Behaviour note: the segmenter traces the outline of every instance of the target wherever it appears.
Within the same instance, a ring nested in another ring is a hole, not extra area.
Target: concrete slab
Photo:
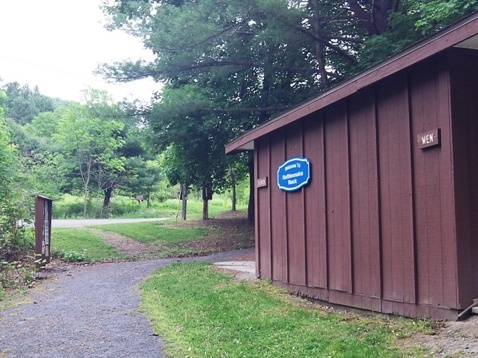
[[[255,261],[226,261],[224,262],[217,262],[214,264],[218,269],[222,269],[227,271],[233,274],[236,279],[243,280],[253,280],[257,279],[255,271]]]

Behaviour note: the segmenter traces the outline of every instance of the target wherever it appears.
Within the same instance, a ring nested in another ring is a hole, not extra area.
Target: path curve
[[[162,345],[159,337],[153,335],[153,331],[147,318],[138,311],[139,301],[139,283],[155,270],[177,260],[173,259],[96,264],[87,266],[70,266],[64,271],[51,273],[51,277],[28,293],[26,303],[18,304],[0,312],[0,358],[47,357],[55,358],[86,357],[132,357],[143,358],[154,357],[163,358]],[[212,262],[233,260],[239,257],[252,253],[254,249],[245,249],[181,261],[207,261]]]

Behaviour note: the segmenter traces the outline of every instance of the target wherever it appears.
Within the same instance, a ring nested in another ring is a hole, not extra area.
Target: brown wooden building
[[[256,186],[256,269],[258,277],[272,280],[294,292],[333,303],[386,313],[438,319],[453,319],[478,296],[478,15],[477,13],[312,100],[249,132],[226,146],[227,153],[254,149]],[[283,175],[284,164],[291,158],[307,159],[310,165],[307,184],[290,192],[279,188],[278,181],[303,174]]]

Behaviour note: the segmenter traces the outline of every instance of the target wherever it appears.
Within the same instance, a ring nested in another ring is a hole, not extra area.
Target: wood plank
[[[272,279],[272,255],[271,220],[270,187],[258,188],[256,184],[256,194],[255,198],[256,212],[256,218],[255,222],[256,228],[256,257],[259,277],[266,279]],[[257,150],[255,153],[255,164],[256,162],[255,175],[256,178],[270,178],[270,148],[267,136],[257,142]]]
[[[285,160],[285,137],[283,129],[271,134],[270,142],[271,150],[271,176],[270,180],[271,206],[270,205],[272,225],[271,227],[272,245],[272,279],[288,282],[288,273],[287,232],[287,223],[286,219],[287,211],[286,193],[278,189],[276,170]]]
[[[333,290],[344,291],[352,291],[351,240],[350,207],[348,167],[348,147],[346,107],[343,105],[331,108],[326,115],[326,178],[327,212],[327,229],[329,288]]]
[[[442,127],[442,146],[425,149],[414,148],[415,183],[417,188],[415,197],[416,213],[418,287],[419,303],[437,306],[448,306],[454,302],[446,302],[444,298],[445,276],[448,271],[455,272],[453,255],[455,256],[453,244],[448,245],[447,240],[453,240],[453,236],[445,236],[446,232],[453,223],[453,204],[446,192],[452,191],[451,180],[451,175],[446,175],[444,164],[450,161],[449,131],[448,110],[442,107],[448,103],[440,94],[440,73],[444,70],[442,65],[435,61],[427,63],[425,67],[420,67],[410,76],[411,90],[411,107],[414,134],[436,128]],[[441,114],[440,109],[445,112]]]
[[[305,199],[306,232],[307,266],[307,285],[313,287],[318,287],[327,288],[327,242],[326,219],[325,172],[325,155],[324,124],[322,115],[314,115],[305,119],[304,128],[304,148],[305,156],[311,161],[311,182],[306,192]]]
[[[351,180],[353,252],[354,292],[360,295],[368,295],[372,297],[380,297],[381,292],[380,271],[380,240],[378,200],[377,145],[376,141],[375,104],[373,91],[365,91],[350,100],[350,132]]]
[[[405,76],[400,76],[387,83],[377,91],[377,109],[379,166],[380,206],[382,261],[382,294],[384,298],[395,301],[414,302],[416,297],[415,284],[414,243],[413,220],[413,197],[410,145],[411,137],[409,123],[407,81]]]
[[[289,272],[289,283],[300,285],[306,285],[306,259],[305,248],[304,205],[303,198],[304,192],[308,191],[309,185],[294,192],[287,192],[286,197],[288,210],[286,215],[287,227],[288,254]],[[304,155],[303,144],[303,135],[302,122],[297,122],[292,125],[285,128],[286,137],[286,160],[295,157],[301,157]]]

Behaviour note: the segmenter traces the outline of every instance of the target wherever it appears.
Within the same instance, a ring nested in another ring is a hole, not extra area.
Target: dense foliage
[[[169,178],[175,182],[185,182],[199,186],[210,180],[219,188],[226,186],[224,179],[227,167],[238,167],[224,157],[223,147],[225,143],[283,111],[327,89],[469,13],[478,9],[477,0],[425,1],[399,0],[301,0],[200,0],[111,0],[104,2],[104,13],[109,16],[111,28],[127,31],[139,38],[154,55],[151,61],[130,62],[107,64],[99,71],[106,76],[122,82],[148,77],[164,84],[164,90],[157,97],[147,118],[150,132],[150,139],[158,151],[166,150],[172,169]]]
[[[28,200],[25,190],[18,182],[19,174],[18,159],[19,157],[17,152],[11,144],[9,134],[4,124],[2,104],[6,97],[4,93],[0,91],[0,273],[2,270],[4,261],[10,261],[18,259],[22,257],[28,249],[31,244],[30,235],[30,231],[18,223],[30,216],[28,204]]]
[[[161,178],[158,156],[148,154],[143,132],[138,125],[139,119],[130,115],[122,103],[113,103],[106,92],[94,90],[88,90],[82,103],[67,102],[52,100],[53,109],[38,114],[32,113],[33,119],[24,124],[9,116],[6,110],[2,128],[5,132],[4,141],[15,154],[12,168],[3,166],[10,181],[22,189],[32,207],[34,196],[39,194],[52,198],[57,202],[67,194],[71,194],[83,197],[83,216],[96,217],[109,215],[111,199],[116,191],[125,196],[143,195],[147,199],[154,194]],[[18,84],[5,84],[2,88],[18,87]],[[24,91],[30,93],[29,87],[23,86]],[[25,217],[32,218],[32,212],[28,212]],[[5,90],[4,103],[9,99]],[[97,210],[99,202],[103,203],[101,209]],[[172,196],[162,196],[163,200]]]

